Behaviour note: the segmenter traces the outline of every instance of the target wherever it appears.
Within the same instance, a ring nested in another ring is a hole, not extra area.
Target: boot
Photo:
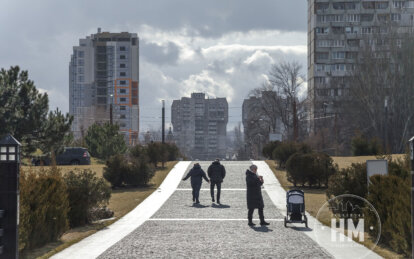
[[[267,222],[263,220],[263,221],[260,222],[260,225],[263,226],[269,225],[271,224]]]
[[[250,226],[254,226],[257,225],[252,222],[252,218],[248,218],[248,225]]]

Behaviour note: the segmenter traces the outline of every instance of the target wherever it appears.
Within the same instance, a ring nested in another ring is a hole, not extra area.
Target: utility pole
[[[165,142],[165,100],[162,100],[162,144],[166,143]]]
[[[412,246],[412,258],[414,258],[414,137],[412,137],[409,141],[410,151],[411,171],[411,234],[412,240],[411,238]]]
[[[111,92],[110,97],[111,98],[110,105],[110,125],[113,125],[113,95]]]
[[[297,114],[296,101],[294,96],[293,98],[293,104],[292,102],[293,106],[293,136],[294,134],[293,139],[295,141],[297,141],[298,137],[298,121]]]

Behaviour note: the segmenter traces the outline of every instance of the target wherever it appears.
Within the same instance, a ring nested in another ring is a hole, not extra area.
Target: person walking
[[[217,159],[209,166],[208,171],[208,175],[210,179],[210,191],[212,199],[212,202],[215,202],[214,195],[214,189],[216,185],[217,187],[217,203],[220,204],[221,184],[222,183],[224,178],[225,178],[226,172],[225,168],[222,164],[221,166],[219,159]]]
[[[206,179],[205,180],[205,181],[210,182],[210,181],[207,177],[205,172],[201,169],[201,167],[199,163],[195,163],[193,167],[186,176],[183,180],[184,181],[191,177],[191,181],[193,201],[194,202],[198,204],[200,203],[199,200],[199,195],[202,183],[202,178]]]
[[[263,177],[257,174],[257,165],[251,165],[249,170],[246,171],[247,198],[248,216],[248,226],[252,226],[256,225],[252,222],[252,220],[254,209],[258,209],[259,216],[260,220],[260,225],[265,226],[270,224],[264,220],[264,212],[263,214],[264,204],[263,199],[261,191],[261,186],[264,184]]]

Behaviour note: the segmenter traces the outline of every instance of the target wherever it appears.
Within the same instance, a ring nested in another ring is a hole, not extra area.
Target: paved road
[[[180,183],[176,191],[152,217],[124,238],[104,252],[99,258],[221,258],[332,258],[329,254],[301,231],[307,231],[303,228],[284,228],[283,223],[283,217],[271,201],[265,190],[263,192],[265,207],[265,217],[272,223],[267,227],[256,227],[252,228],[247,225],[247,216],[245,182],[245,171],[252,164],[248,162],[222,162],[226,167],[227,175],[222,186],[221,206],[212,203],[208,188],[209,184],[204,181],[200,195],[200,205],[195,206],[192,201],[191,189],[189,180]],[[205,162],[199,162],[206,172],[209,164]],[[258,216],[256,211],[253,220],[258,224]]]

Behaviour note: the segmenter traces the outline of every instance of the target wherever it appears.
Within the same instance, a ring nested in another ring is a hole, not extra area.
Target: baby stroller
[[[305,208],[304,193],[303,191],[294,189],[295,190],[291,190],[286,193],[287,205],[287,214],[284,219],[284,226],[287,227],[287,223],[305,223],[305,227],[308,228],[307,216],[305,214]]]

